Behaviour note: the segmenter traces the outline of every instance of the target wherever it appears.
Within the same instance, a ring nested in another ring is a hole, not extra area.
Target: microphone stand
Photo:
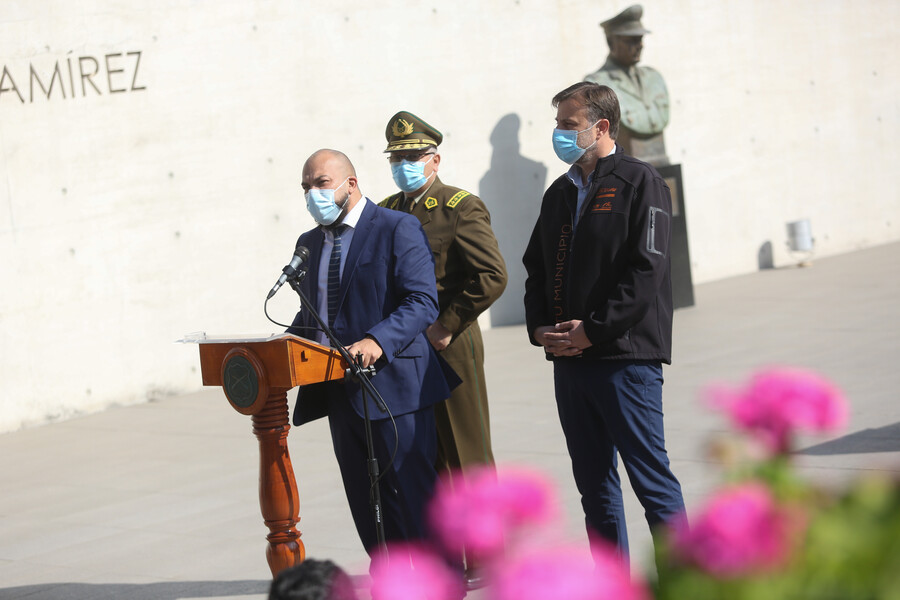
[[[387,412],[387,408],[383,403],[377,390],[368,377],[374,373],[374,367],[362,368],[357,359],[353,359],[343,345],[338,341],[331,328],[324,322],[314,306],[309,301],[302,289],[300,283],[306,277],[307,271],[304,267],[287,281],[300,298],[302,306],[306,308],[334,347],[349,366],[344,377],[360,383],[362,394],[367,452],[367,466],[370,482],[370,505],[375,523],[377,544],[380,550],[387,554],[380,489],[378,484],[379,474],[379,467],[374,450],[372,430],[367,395],[369,393],[382,412]]]

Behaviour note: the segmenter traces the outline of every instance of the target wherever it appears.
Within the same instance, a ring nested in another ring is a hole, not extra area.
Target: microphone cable
[[[324,332],[320,327],[310,326],[304,326],[288,325],[277,321],[270,316],[267,310],[268,300],[269,302],[270,298],[266,298],[264,302],[264,313],[267,319],[275,325],[289,329],[291,328],[296,329],[312,330],[316,332]]]

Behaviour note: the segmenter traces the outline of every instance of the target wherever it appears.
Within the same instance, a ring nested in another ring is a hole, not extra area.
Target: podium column
[[[299,495],[286,440],[290,429],[288,414],[287,389],[271,389],[262,411],[252,415],[253,431],[259,441],[260,455],[260,470],[259,493],[261,513],[270,532],[267,536],[268,544],[266,555],[273,576],[285,569],[300,563],[305,559],[305,549],[296,526],[299,520]]]
[[[296,526],[299,521],[299,495],[287,443],[290,428],[287,392],[293,387],[343,379],[346,367],[338,351],[286,333],[266,338],[209,338],[204,334],[196,339],[182,340],[199,343],[203,386],[221,386],[230,405],[241,414],[251,416],[253,432],[258,439],[260,459],[259,494],[261,514],[268,529],[266,557],[273,576],[285,569],[300,563],[305,559],[305,549]]]

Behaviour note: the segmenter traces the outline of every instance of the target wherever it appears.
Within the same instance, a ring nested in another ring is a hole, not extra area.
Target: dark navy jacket
[[[577,202],[577,188],[565,174],[555,180],[545,193],[540,213],[523,258],[527,273],[525,300],[527,330],[531,343],[536,345],[533,335],[536,328],[572,319],[583,320],[586,334],[593,345],[585,350],[581,359],[618,359],[671,361],[672,303],[669,244],[672,208],[669,189],[654,167],[624,154],[618,147],[616,153],[597,162],[590,191],[575,229],[573,216]]]
[[[340,300],[333,327],[337,339],[347,346],[368,335],[374,338],[384,350],[384,356],[376,363],[377,373],[372,380],[393,415],[402,415],[432,405],[449,397],[450,391],[441,364],[423,332],[438,316],[434,265],[427,239],[418,220],[413,216],[377,206],[367,202],[353,235],[343,269]],[[294,424],[298,425],[328,415],[328,401],[350,401],[357,414],[363,415],[362,395],[358,383],[336,381],[300,387],[293,418]],[[298,243],[310,249],[309,271],[302,283],[303,291],[314,307],[318,305],[317,281],[324,234],[318,226],[300,236]],[[308,311],[300,309],[288,331],[309,338],[315,323]],[[369,414],[372,419],[388,418],[387,414],[379,410],[369,399]]]

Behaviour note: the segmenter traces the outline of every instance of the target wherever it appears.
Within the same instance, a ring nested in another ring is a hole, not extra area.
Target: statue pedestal
[[[689,250],[686,217],[686,209],[681,169],[681,164],[657,166],[657,170],[666,182],[670,189],[672,201],[672,223],[670,247],[673,305],[675,309],[694,305],[694,297]]]
[[[640,136],[620,124],[618,136],[616,143],[622,147],[625,153],[650,164],[657,168],[669,165],[670,162],[665,149],[663,133],[647,136]]]

